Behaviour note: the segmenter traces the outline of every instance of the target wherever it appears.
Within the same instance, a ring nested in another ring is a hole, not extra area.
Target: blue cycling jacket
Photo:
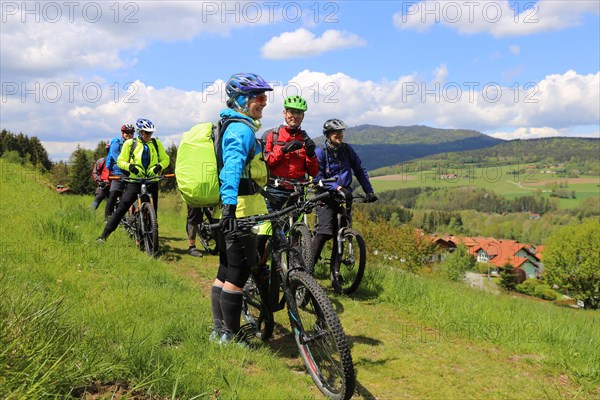
[[[110,172],[111,175],[124,175],[124,173],[117,165],[117,161],[119,156],[121,152],[124,141],[122,137],[118,137],[120,138],[115,138],[111,140],[108,154],[106,158],[106,167]]]
[[[322,179],[337,177],[337,181],[333,182],[324,183],[324,186],[331,191],[336,191],[341,186],[349,190],[352,182],[353,172],[359,182],[365,193],[373,193],[373,189],[369,180],[368,174],[359,157],[351,146],[344,142],[340,147],[335,149],[326,142],[322,146],[316,149],[316,153],[319,165],[319,172],[314,178],[315,182]]]
[[[222,204],[237,205],[238,199],[240,178],[250,178],[250,171],[246,161],[253,158],[256,154],[260,154],[262,150],[255,137],[255,133],[260,127],[260,123],[245,115],[228,108],[221,111],[220,115],[221,119],[234,118],[247,119],[254,128],[250,128],[247,124],[240,122],[231,122],[224,131],[222,139],[222,150],[223,166],[220,172],[220,195]]]

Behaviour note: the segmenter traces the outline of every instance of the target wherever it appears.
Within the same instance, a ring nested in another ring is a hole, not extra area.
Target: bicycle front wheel
[[[358,232],[352,229],[345,228],[342,234],[338,239],[338,247],[334,253],[335,259],[331,273],[331,278],[334,289],[337,293],[352,294],[358,287],[363,277],[366,264],[366,249],[364,240]]]
[[[141,244],[147,254],[153,257],[157,255],[158,251],[158,226],[156,214],[154,208],[150,203],[144,202],[140,208],[140,222],[139,226],[140,232]]]
[[[288,309],[291,325],[300,354],[311,377],[321,392],[331,399],[340,400],[350,399],[354,393],[355,383],[354,369],[350,349],[340,321],[324,291],[311,276],[304,272],[300,271],[289,274],[289,287],[291,299],[288,299]],[[297,305],[295,300],[298,292],[301,292],[305,300],[302,306]]]
[[[298,250],[303,258],[306,269],[310,274],[314,270],[312,244],[312,236],[308,227],[303,223],[296,223],[291,228],[289,234],[290,243],[294,249]]]

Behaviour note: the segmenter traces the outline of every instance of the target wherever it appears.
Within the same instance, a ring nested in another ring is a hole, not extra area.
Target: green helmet
[[[284,104],[284,108],[287,109],[294,109],[299,110],[304,112],[308,109],[306,100],[305,100],[300,96],[289,96],[285,99]]]

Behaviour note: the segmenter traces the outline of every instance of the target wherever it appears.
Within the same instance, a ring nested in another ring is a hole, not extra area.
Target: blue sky
[[[310,105],[303,126],[311,136],[318,136],[323,122],[330,117],[342,118],[350,125],[427,125],[442,128],[476,129],[503,139],[555,136],[600,136],[600,2],[596,0],[574,1],[472,1],[272,1],[268,2],[176,1],[43,2],[3,1],[1,41],[2,97],[1,128],[39,137],[55,160],[67,158],[77,144],[92,149],[98,141],[116,136],[121,125],[141,117],[153,119],[165,144],[177,143],[182,133],[198,122],[215,119],[223,105],[223,83],[231,74],[242,71],[256,72],[275,86],[262,120],[265,128],[281,123],[281,107],[286,94],[302,94]]]

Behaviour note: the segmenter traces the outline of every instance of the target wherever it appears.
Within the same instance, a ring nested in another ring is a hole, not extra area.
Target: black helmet
[[[333,131],[344,130],[348,127],[347,126],[342,120],[333,118],[335,119],[330,119],[325,122],[323,126],[323,133],[326,137],[327,136]]]

